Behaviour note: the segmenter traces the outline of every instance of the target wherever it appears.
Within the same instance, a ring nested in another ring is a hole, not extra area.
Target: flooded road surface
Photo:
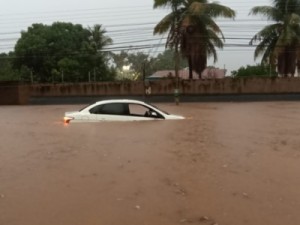
[[[178,107],[172,104],[158,104],[160,108],[191,118],[182,121],[123,122],[72,124],[66,126],[62,124],[63,112],[82,108],[79,106],[0,106],[0,113],[0,225],[174,225],[178,224],[229,225],[295,225],[300,223],[300,102],[263,102],[261,103],[202,103],[182,104]]]

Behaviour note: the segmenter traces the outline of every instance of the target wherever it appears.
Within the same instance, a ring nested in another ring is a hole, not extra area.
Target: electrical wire
[[[111,23],[103,26],[107,31],[106,35],[112,38],[114,42],[110,47],[115,51],[119,51],[119,49],[126,49],[130,51],[135,49],[127,46],[127,44],[134,43],[140,43],[155,42],[159,41],[159,45],[148,45],[136,46],[136,48],[143,49],[149,49],[149,47],[154,46],[157,51],[159,47],[166,45],[162,41],[167,40],[164,38],[146,38],[152,35],[153,28],[158,21],[153,21],[153,17],[151,22],[135,23],[130,22],[132,20],[141,20],[146,17],[141,15],[154,15],[162,18],[171,10],[167,8],[153,10],[153,5],[141,5],[139,6],[131,6],[119,8],[111,8],[113,7],[75,10],[50,11],[23,13],[18,15],[10,14],[4,14],[0,15],[1,20],[0,25],[0,30],[6,27],[1,25],[8,25],[7,27],[12,27],[20,21],[24,22],[28,19],[39,19],[32,16],[41,16],[41,19],[50,20],[60,17],[64,19],[75,20],[79,19],[83,22],[84,21],[90,23],[91,21],[110,20],[110,22],[119,21],[125,18],[129,22],[121,24],[115,23]],[[231,20],[227,19],[216,19],[216,21],[226,35],[224,40],[248,41],[252,39],[250,38],[241,36],[242,33],[252,33],[254,34],[269,22],[265,19],[250,19],[250,17],[246,19]],[[14,31],[8,32],[0,32],[0,49],[3,49],[15,46],[13,44],[9,44],[17,41],[20,37],[20,32]],[[240,7],[239,12],[252,8],[252,4],[248,2],[236,1],[231,1],[230,8]],[[111,17],[115,17],[116,15],[120,15],[120,17],[112,19]],[[241,43],[234,43],[238,48]]]

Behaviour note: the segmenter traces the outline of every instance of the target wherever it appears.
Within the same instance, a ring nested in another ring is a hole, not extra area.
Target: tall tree
[[[214,19],[218,17],[233,18],[235,17],[235,12],[230,8],[214,2],[212,3],[206,0],[154,0],[154,8],[163,7],[171,7],[173,10],[160,21],[154,28],[154,34],[161,34],[169,32],[166,45],[172,48],[176,42],[176,38],[179,38],[180,42],[180,47],[182,55],[188,59],[188,61],[190,72],[190,78],[192,78],[192,69],[200,75],[207,65],[207,58],[213,56],[215,63],[217,59],[216,47],[221,49],[225,40],[224,36],[219,26],[215,23]]]
[[[155,71],[153,72],[160,70],[174,70],[175,65],[174,64],[174,50],[170,49],[166,49],[165,51],[159,54],[155,57],[153,59],[151,62],[152,71],[153,70]],[[182,59],[180,60],[179,69],[182,69],[188,67],[187,61],[186,59]]]
[[[133,80],[138,79],[142,79],[144,70],[149,68],[150,63],[151,59],[148,55],[142,52],[130,53],[129,53],[125,51],[121,51],[120,53],[111,53],[114,65],[117,71],[117,75],[118,79],[122,79],[122,77],[129,80],[131,77],[132,79]]]
[[[106,32],[105,29],[102,29],[102,25],[97,24],[93,26],[88,28],[89,34],[89,38],[91,46],[97,51],[101,50],[102,49],[106,46],[112,44],[112,40],[110,37],[106,36]]]
[[[51,25],[35,24],[29,27],[27,31],[23,31],[15,47],[15,57],[14,64],[17,69],[24,67],[29,68],[38,79],[38,81],[43,82],[60,81],[62,80],[72,82],[87,81],[89,71],[99,75],[95,80],[102,80],[107,79],[106,75],[111,74],[105,60],[105,56],[99,51],[109,42],[109,38],[104,35],[105,31],[101,29],[101,25],[96,25],[93,30],[84,28],[78,24],[57,22]]]
[[[104,73],[101,74],[101,69],[98,67],[103,67],[103,63],[107,65],[109,60],[109,55],[110,57],[111,53],[106,51],[104,52],[101,51],[103,48],[113,43],[112,39],[108,36],[106,34],[106,30],[102,28],[102,25],[98,24],[97,24],[92,27],[88,27],[89,41],[88,47],[90,51],[90,55],[89,57],[91,64],[93,75],[99,79],[97,80],[112,80],[110,79],[106,79],[109,77],[105,76],[110,74],[108,72]]]
[[[16,71],[13,70],[12,65],[12,61],[13,53],[11,52],[8,54],[4,53],[0,53],[0,78],[1,82],[2,80],[6,81],[11,80],[18,80],[18,78],[16,75]]]
[[[253,15],[261,15],[274,22],[274,23],[266,26],[253,37],[250,43],[259,42],[256,48],[254,56],[256,58],[262,55],[262,63],[270,63],[275,69],[276,65],[279,74],[285,76],[291,75],[294,76],[297,62],[300,67],[299,59],[300,61],[300,0],[273,0],[273,6],[257,6],[251,9],[250,14]]]

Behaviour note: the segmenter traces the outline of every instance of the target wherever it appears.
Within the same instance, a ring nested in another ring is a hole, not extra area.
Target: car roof
[[[107,100],[103,100],[95,102],[98,104],[111,103],[129,103],[144,104],[148,104],[144,102],[139,100],[127,99],[109,99]]]

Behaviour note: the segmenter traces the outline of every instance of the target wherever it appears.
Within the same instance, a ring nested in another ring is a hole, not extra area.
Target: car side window
[[[146,117],[159,118],[163,118],[162,115],[161,115],[155,111],[145,106],[137,104],[129,104],[129,109],[131,117],[132,116],[141,116]]]
[[[128,104],[120,103],[109,103],[107,104],[100,105],[93,107],[94,108],[90,109],[90,113],[95,114],[100,114],[117,115],[128,115],[129,113]]]

